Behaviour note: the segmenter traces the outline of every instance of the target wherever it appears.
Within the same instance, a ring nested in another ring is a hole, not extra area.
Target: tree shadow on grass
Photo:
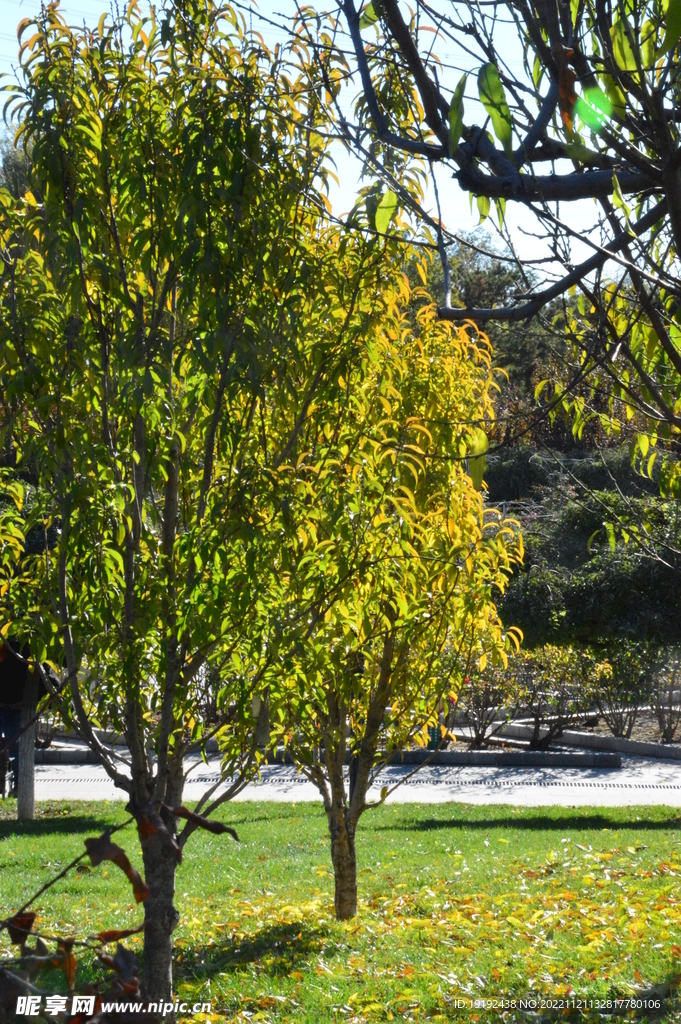
[[[225,815],[221,818],[219,814],[215,816],[217,820],[224,821],[234,827],[242,825],[250,825],[265,822],[272,823],[273,819],[272,815],[266,814],[250,816],[246,815],[240,817],[236,817]],[[277,820],[287,820],[286,817],[282,817]]]
[[[0,840],[20,837],[62,835],[67,836],[72,834],[93,833],[101,833],[106,827],[110,827],[116,823],[109,818],[87,815],[61,815],[40,817],[33,820],[0,819]]]
[[[512,815],[501,817],[473,819],[457,819],[429,818],[416,821],[379,826],[374,827],[376,831],[416,831],[425,832],[447,829],[483,831],[494,829],[512,829],[522,831],[549,831],[598,830],[619,831],[624,829],[634,831],[667,831],[681,828],[681,819],[677,817],[652,820],[639,816],[639,820],[618,820],[598,814],[582,814],[568,817],[554,817],[550,815],[536,815],[530,816]]]
[[[189,948],[176,947],[176,968],[179,976],[202,979],[218,973],[234,973],[247,964],[259,963],[265,974],[272,976],[285,976],[298,967],[307,967],[310,956],[319,952],[323,947],[328,950],[329,927],[310,925],[302,922],[267,924],[252,934],[236,939],[227,936],[215,945],[205,945]]]

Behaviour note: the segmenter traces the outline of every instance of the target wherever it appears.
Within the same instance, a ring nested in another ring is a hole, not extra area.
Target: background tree
[[[678,501],[656,495],[658,481],[643,477],[632,469],[627,451],[592,448],[588,443],[563,451],[536,446],[533,435],[530,443],[491,455],[486,476],[491,500],[507,503],[508,513],[517,516],[522,525],[526,546],[525,562],[516,571],[503,600],[502,617],[522,629],[526,645],[532,647],[546,643],[604,645],[608,651],[615,640],[656,646],[673,643],[679,627],[681,608],[678,597],[679,551]]]
[[[222,679],[210,728],[222,748],[226,787],[199,802],[206,815],[246,783],[258,756],[252,697],[277,647],[263,651],[259,630],[269,615],[276,550],[289,527],[290,483],[287,468],[316,410],[343,415],[341,375],[348,372],[387,305],[379,284],[392,246],[340,234],[325,223],[324,181],[329,166],[313,75],[292,52],[272,54],[245,35],[233,10],[207,1],[159,22],[140,17],[135,8],[111,25],[104,16],[95,32],[68,29],[55,4],[43,10],[22,53],[23,82],[12,103],[20,144],[31,150],[30,191],[0,192],[2,236],[0,327],[0,424],[3,452],[1,629],[28,642],[34,665],[49,661],[60,673],[68,695],[60,702],[62,716],[87,742],[118,787],[126,791],[138,825],[146,878],[144,953],[148,996],[166,1002],[172,991],[172,933],[178,920],[173,901],[175,868],[194,821],[177,834],[187,755],[203,748],[209,731],[201,716],[207,672]],[[124,733],[127,757],[103,743],[100,727]]]
[[[16,147],[11,133],[7,133],[0,143],[0,183],[10,194],[15,199],[21,199],[29,187],[30,167],[30,145],[28,149]]]
[[[608,669],[602,673],[595,694],[599,709],[614,736],[629,739],[642,705],[649,702],[653,691],[653,677],[658,657],[657,650],[650,644],[628,641],[619,638],[605,649]]]
[[[676,645],[670,645],[659,657],[654,683],[653,706],[658,722],[662,743],[670,743],[674,741],[678,729],[681,724],[681,695],[680,691],[681,677],[681,659]]]

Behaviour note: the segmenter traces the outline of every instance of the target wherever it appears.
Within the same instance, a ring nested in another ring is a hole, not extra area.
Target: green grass
[[[192,836],[177,876],[177,904],[182,922],[177,932],[176,988],[181,998],[211,999],[219,1021],[325,1024],[333,1022],[502,1019],[499,1013],[457,1008],[453,1000],[484,996],[526,997],[529,993],[598,998],[668,981],[678,972],[681,953],[681,816],[671,808],[576,809],[405,805],[385,806],[363,816],[358,835],[360,910],[357,920],[342,925],[333,921],[333,892],[325,818],[319,804],[238,803],[224,808],[223,819],[237,828],[242,843],[204,833]],[[0,821],[0,913],[6,915],[82,849],[82,839],[126,818],[121,804],[40,804],[37,821],[19,824],[6,818]],[[128,881],[110,864],[70,875],[37,901],[40,929],[51,934],[85,936],[106,928],[128,928],[142,921],[142,909],[134,904]],[[99,971],[87,952],[80,953],[76,992]],[[131,827],[114,837],[141,867],[137,836]],[[63,976],[55,971],[40,980],[51,991],[64,990]],[[137,937],[125,941],[132,949],[141,947]],[[505,1020],[524,1019],[513,1011]]]

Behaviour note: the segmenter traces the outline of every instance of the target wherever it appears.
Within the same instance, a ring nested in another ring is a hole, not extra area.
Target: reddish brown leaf
[[[73,989],[77,965],[76,959],[72,951],[73,945],[73,940],[59,940],[57,946],[57,954],[51,961],[53,966],[61,968],[64,972],[69,989]]]
[[[90,1021],[97,1016],[101,1009],[102,1001],[103,1001],[101,996],[97,995],[95,999],[94,1014],[80,1013],[73,1017],[69,1018],[69,1024],[86,1024],[87,1021]]]
[[[222,834],[229,833],[237,842],[239,839],[236,830],[220,822],[214,821],[196,813],[183,806],[173,808],[165,808],[175,816],[186,819],[199,828],[205,829],[215,834]]]
[[[156,809],[150,803],[137,818],[137,825],[140,841],[143,843],[153,836],[158,836],[178,864],[182,862],[182,851]]]
[[[141,841],[146,840],[157,832],[157,829],[146,816],[142,815],[137,819],[137,824],[138,834]]]
[[[573,56],[573,51],[569,49],[564,49],[556,54],[557,59],[559,76],[559,106],[562,122],[570,132],[573,128],[573,113],[577,98],[575,90],[576,74],[568,65],[569,58]]]
[[[16,915],[7,922],[7,928],[12,944],[19,945],[23,945],[31,931],[36,915],[34,912],[27,911]]]
[[[85,845],[93,867],[105,860],[109,860],[121,868],[131,882],[135,899],[138,903],[145,900],[150,895],[150,890],[139,874],[132,866],[124,850],[110,841],[109,834],[105,833],[97,838],[89,838],[85,840]]]
[[[144,922],[135,928],[120,930],[106,930],[99,933],[95,936],[100,942],[108,943],[122,939],[138,933],[142,932],[144,928]]]
[[[97,866],[105,860],[112,860],[117,852],[122,852],[120,847],[112,843],[109,835],[106,833],[97,838],[89,838],[85,840],[85,844],[88,855],[91,861],[92,866]]]

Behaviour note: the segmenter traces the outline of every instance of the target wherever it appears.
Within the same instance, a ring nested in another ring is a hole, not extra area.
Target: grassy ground
[[[319,804],[238,804],[225,808],[223,818],[238,829],[242,843],[204,833],[192,837],[178,872],[176,904],[183,920],[177,932],[176,986],[181,999],[211,999],[219,1021],[261,1021],[265,1024],[326,1024],[330,1022],[524,1019],[519,1013],[456,1005],[471,998],[542,996],[595,999],[667,981],[681,969],[681,816],[667,808],[582,809],[402,805],[386,806],[363,816],[358,837],[360,912],[354,923],[338,924],[333,920],[333,892],[325,821]],[[83,839],[126,817],[119,804],[41,804],[37,821],[20,825],[6,817],[0,821],[0,913],[3,917],[82,849]],[[132,927],[142,920],[142,909],[133,903],[129,883],[118,869],[110,864],[70,875],[37,901],[40,929],[51,934],[84,936],[106,928]],[[115,836],[140,868],[138,840],[131,828]],[[76,991],[99,969],[80,952]],[[40,980],[45,989],[64,992],[63,975],[54,972]],[[139,948],[138,936],[125,942]]]

